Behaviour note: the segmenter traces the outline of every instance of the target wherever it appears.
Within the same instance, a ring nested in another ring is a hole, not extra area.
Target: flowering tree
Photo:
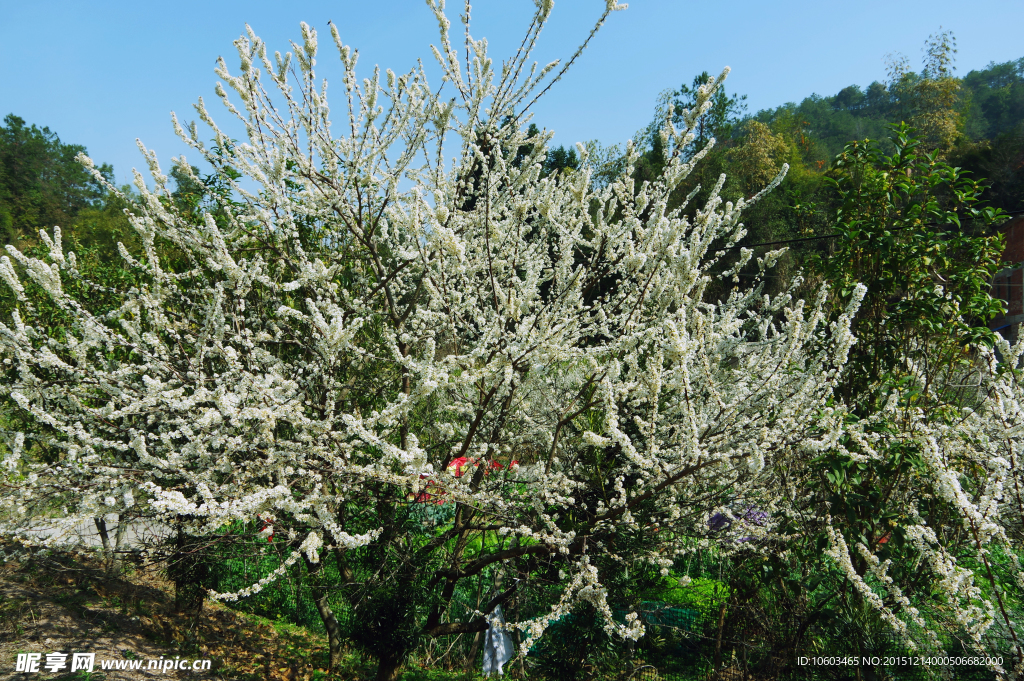
[[[539,177],[548,134],[526,134],[530,106],[567,67],[527,65],[552,3],[541,2],[520,52],[496,69],[481,41],[467,35],[464,61],[452,47],[442,2],[430,3],[441,26],[442,89],[431,90],[423,68],[356,79],[356,55],[331,27],[344,70],[343,115],[331,125],[326,88],[314,76],[318,34],[307,26],[290,55],[272,55],[252,32],[236,41],[242,70],[234,76],[221,61],[217,94],[245,128],[245,140],[235,142],[215,123],[202,100],[195,107],[217,140],[207,147],[195,124],[175,127],[234,193],[220,193],[215,213],[179,210],[153,153],[146,150],[153,186],[135,176],[140,198],[129,216],[143,244],[136,253],[120,247],[134,285],[116,291],[113,309],[94,310],[74,254],[63,251],[59,230],[43,235],[50,257],[32,258],[9,246],[0,273],[19,301],[0,329],[4,376],[1,390],[35,422],[29,438],[44,438],[53,453],[42,459],[21,456],[26,434],[10,434],[2,504],[8,530],[58,508],[69,523],[115,511],[164,518],[197,537],[214,535],[231,522],[259,522],[293,547],[287,565],[303,559],[315,573],[325,550],[337,559],[344,592],[365,625],[352,637],[380,659],[379,679],[391,679],[418,637],[482,631],[495,607],[534,587],[530,574],[558,574],[553,606],[516,622],[527,649],[548,624],[582,601],[594,605],[610,632],[636,639],[644,630],[635,613],[615,622],[593,557],[668,567],[680,553],[738,533],[766,535],[788,499],[774,482],[788,462],[834,447],[844,432],[844,413],[829,402],[852,342],[848,314],[826,325],[823,290],[810,305],[789,295],[762,297],[758,281],[712,303],[704,294],[713,277],[729,279],[752,258],[745,248],[730,267],[722,260],[745,234],[740,218],[749,201],[724,202],[717,188],[692,220],[666,208],[668,197],[704,154],[681,155],[726,73],[703,84],[677,130],[670,111],[661,134],[669,160],[657,181],[634,184],[632,148],[623,174],[602,189],[592,186],[585,154],[581,170]],[[450,606],[458,582],[500,568],[505,584],[466,621],[451,617]],[[754,507],[760,522],[723,531],[708,519]],[[52,334],[35,321],[43,299],[61,310],[67,323]],[[340,632],[325,598],[317,601],[337,656]],[[452,511],[431,524],[423,519],[426,494]],[[234,599],[262,589],[263,583],[215,598]],[[180,157],[178,175],[201,181]],[[762,273],[779,253],[756,261]],[[610,0],[597,25],[618,7]]]
[[[1018,620],[1024,583],[1019,554],[1024,518],[1024,473],[1021,468],[1021,427],[1024,423],[1024,386],[1021,381],[1024,341],[1012,346],[997,336],[995,348],[977,347],[974,363],[968,368],[953,366],[938,376],[927,362],[907,361],[903,379],[877,411],[847,429],[839,447],[790,471],[790,485],[805,492],[795,494],[776,532],[793,532],[790,548],[794,555],[824,552],[839,580],[835,582],[823,568],[807,590],[808,597],[853,611],[857,607],[900,639],[913,654],[957,656],[948,666],[987,666],[1003,678],[1018,679],[1024,671],[1024,652]],[[945,398],[954,387],[966,388],[967,398],[955,404]]]
[[[1021,659],[1010,624],[1021,600],[1018,590],[1000,591],[1016,580],[1014,527],[1019,523],[1012,506],[999,506],[1007,487],[1004,466],[1013,459],[1018,436],[993,414],[1004,414],[1017,362],[1007,345],[1001,352],[1002,364],[991,351],[995,336],[985,325],[1002,303],[988,294],[1002,254],[1001,236],[987,229],[1001,217],[980,201],[980,184],[921,150],[911,128],[894,128],[894,154],[886,157],[870,144],[851,143],[831,170],[841,199],[834,253],[814,264],[832,286],[837,306],[862,281],[870,283],[853,327],[857,340],[838,394],[860,421],[834,450],[789,471],[795,487],[808,493],[793,500],[789,530],[806,541],[789,541],[789,558],[765,573],[765,581],[798,572],[793,563],[815,566],[816,578],[797,583],[793,590],[806,605],[806,622],[819,622],[831,615],[857,632],[843,635],[843,650],[862,651],[876,633],[895,628],[912,648],[944,652],[963,649],[1013,655],[1014,665]],[[825,549],[837,571],[818,570]]]

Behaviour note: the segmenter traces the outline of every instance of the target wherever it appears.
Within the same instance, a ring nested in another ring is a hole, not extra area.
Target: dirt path
[[[56,557],[39,557],[0,564],[0,680],[59,679],[82,681],[114,681],[158,678],[199,680],[216,678],[305,680],[320,677],[316,668],[324,645],[320,638],[294,627],[272,626],[264,620],[241,614],[219,605],[208,605],[197,618],[173,613],[171,586],[155,571],[132,570],[122,577],[111,577],[89,556],[67,554]],[[164,660],[210,660],[210,670],[161,669]],[[71,673],[71,653],[93,653],[93,674]],[[40,654],[37,674],[16,671],[19,654]],[[63,670],[46,671],[47,653],[68,653]],[[116,667],[102,670],[103,660]]]

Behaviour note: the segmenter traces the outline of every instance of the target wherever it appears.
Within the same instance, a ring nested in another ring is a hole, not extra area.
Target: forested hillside
[[[798,104],[788,103],[773,109],[759,111],[750,119],[767,124],[797,150],[803,163],[817,169],[827,169],[848,142],[867,138],[881,140],[888,137],[887,126],[904,120],[918,129],[928,147],[937,151],[951,163],[971,171],[975,177],[986,178],[992,186],[985,196],[993,205],[1010,211],[1024,207],[1024,63],[1024,58],[972,71],[962,78],[953,77],[950,62],[935,58],[928,62],[920,73],[905,71],[906,62],[890,63],[890,78],[887,82],[876,81],[865,87],[851,85],[831,96],[811,95]]]
[[[62,142],[56,131],[30,124],[11,112],[6,116],[0,129],[0,239],[6,245],[37,241],[39,229],[60,226],[66,235],[72,235],[87,249],[98,248],[111,254],[117,240],[127,238],[129,227],[121,212],[123,205],[108,193],[75,158],[80,153],[86,153],[86,146]],[[99,167],[104,176],[112,178],[113,168],[107,164]]]
[[[723,197],[754,196],[788,163],[789,171],[781,186],[745,213],[749,244],[787,244],[791,249],[780,262],[775,281],[782,283],[809,257],[818,257],[834,247],[830,241],[819,238],[835,233],[842,198],[835,185],[851,167],[843,161],[845,149],[856,155],[872,147],[881,155],[894,153],[895,126],[906,123],[914,153],[929,154],[934,161],[957,169],[960,180],[977,182],[982,206],[1013,212],[1024,209],[1024,59],[989,66],[961,77],[955,76],[955,39],[949,31],[930,37],[925,44],[925,58],[920,72],[911,71],[907,58],[889,56],[886,78],[865,86],[851,85],[830,96],[810,95],[802,101],[748,114],[744,97],[719,88],[707,113],[700,120],[688,153],[695,156],[712,136],[717,142],[676,194],[679,205],[696,188],[696,205],[709,194],[723,172],[726,176]],[[684,112],[693,106],[698,87],[709,79],[707,71],[685,83],[662,102],[651,125],[638,137],[643,155],[637,179],[657,178],[666,161],[658,129],[671,104],[675,123],[680,126]],[[622,149],[592,146],[605,177],[612,177],[622,165]],[[937,198],[957,213],[949,193]]]
[[[924,102],[913,100],[915,95],[922,99],[932,81],[927,70],[921,74],[905,73],[897,84],[876,81],[865,87],[851,85],[830,96],[810,95],[798,104],[791,103],[758,112],[753,118],[773,126],[798,126],[799,132],[814,141],[806,156],[808,161],[827,163],[839,153],[849,140],[886,137],[886,124],[905,120],[912,122],[919,120]],[[1020,127],[1024,117],[1024,57],[1015,61],[991,65],[979,71],[972,71],[960,79],[950,79],[945,84],[954,95],[950,112],[956,135],[953,142],[962,144],[1021,135]]]

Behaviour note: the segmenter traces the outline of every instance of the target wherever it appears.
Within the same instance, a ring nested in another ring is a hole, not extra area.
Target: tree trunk
[[[466,659],[466,669],[467,673],[472,673],[476,667],[477,661],[477,657],[479,653],[484,635],[484,631],[478,631],[475,635],[470,651]]]
[[[401,665],[401,657],[397,655],[390,655],[385,657],[380,657],[377,673],[375,677],[375,681],[396,681]]]
[[[123,514],[119,514],[117,528],[115,532],[115,537],[113,554],[112,569],[119,574],[121,568],[127,524],[126,518]]]
[[[177,611],[189,614],[198,614],[202,611],[209,579],[209,567],[199,538],[186,535],[179,525],[175,542],[175,547],[168,566],[168,572],[175,585],[175,607]]]
[[[484,631],[478,631],[475,635],[470,651],[466,660],[466,669],[467,673],[471,673],[476,665],[476,659],[480,649],[484,635]],[[482,602],[483,588],[483,572],[478,578],[478,590],[476,602],[476,610],[479,610]],[[501,574],[496,578],[501,579]]]
[[[714,651],[713,663],[716,674],[720,673],[722,663],[721,654],[721,650],[724,627],[727,609],[727,606],[724,602],[721,607],[718,620],[717,633]]]
[[[112,567],[112,557],[108,531],[106,525],[105,519],[102,515],[94,518],[94,522],[100,537],[104,559],[105,567],[109,572]]]
[[[321,586],[314,577],[322,570],[323,562],[311,563],[307,557],[303,555],[303,560],[312,579],[310,585],[315,606],[327,632],[329,643],[329,670],[335,670],[340,667],[342,656],[342,641],[340,625],[329,604],[327,589]]]

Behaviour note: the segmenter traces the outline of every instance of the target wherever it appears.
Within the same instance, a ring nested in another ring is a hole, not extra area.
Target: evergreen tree
[[[33,241],[36,230],[61,225],[67,227],[80,212],[87,208],[100,208],[105,194],[101,186],[75,159],[77,155],[86,151],[84,146],[63,143],[55,132],[46,127],[29,126],[23,119],[13,114],[8,114],[0,128],[0,236],[6,245],[27,237]],[[112,176],[112,166],[102,165],[99,170],[108,178]]]

